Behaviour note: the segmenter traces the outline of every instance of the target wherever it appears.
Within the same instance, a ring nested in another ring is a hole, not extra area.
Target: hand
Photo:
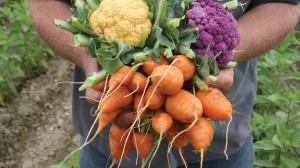
[[[204,80],[205,83],[208,84],[209,87],[217,88],[221,90],[227,90],[231,88],[233,84],[234,78],[234,70],[231,68],[225,68],[227,69],[222,69],[217,77],[217,78],[216,82],[211,82],[207,80]]]
[[[85,72],[86,75],[89,75],[93,73],[93,72],[97,72],[101,70],[100,66],[96,59],[87,55],[83,57],[82,62],[82,67]],[[92,88],[87,88],[85,94],[87,102],[92,103],[90,104],[96,105],[98,104],[98,99],[99,101],[103,93]],[[97,100],[96,102],[93,99]]]
[[[133,123],[135,115],[133,112],[129,111],[125,111],[121,113],[120,113],[114,121],[117,126],[121,128],[127,128]],[[82,67],[87,75],[88,75],[101,70],[100,66],[96,59],[87,55],[82,59]],[[87,88],[86,91],[85,96],[92,99],[87,99],[86,98],[87,102],[88,102],[94,105],[98,105],[98,102],[96,101],[91,100],[93,99],[98,100],[100,100],[101,96],[102,96],[103,92],[95,90],[96,89],[91,88]]]

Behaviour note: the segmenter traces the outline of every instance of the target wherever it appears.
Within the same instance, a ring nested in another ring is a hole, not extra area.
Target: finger
[[[134,116],[133,112],[129,111],[125,111],[121,113],[120,113],[114,121],[114,122],[118,127],[123,128],[127,128],[133,124],[135,115]]]
[[[229,69],[224,69],[220,71],[219,76],[218,74],[216,82],[210,82],[209,86],[212,87],[217,88],[221,90],[227,90],[231,88],[233,84],[234,78],[234,70],[231,68],[227,68]]]
[[[90,57],[85,57],[87,58],[83,60],[83,63],[84,67],[83,67],[86,74],[89,75],[93,74],[94,72],[98,72],[100,70],[100,66],[98,62],[95,58],[88,56]]]
[[[103,93],[103,92],[95,90],[96,89],[91,88],[87,88],[86,91],[85,96],[87,97],[86,101],[91,104],[93,105],[97,105],[98,104],[101,97]]]

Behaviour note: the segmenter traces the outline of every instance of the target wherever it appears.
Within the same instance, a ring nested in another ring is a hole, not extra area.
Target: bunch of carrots
[[[90,25],[90,15],[102,2],[98,0],[75,0],[71,18],[67,21],[53,20],[57,26],[73,33],[76,46],[87,47],[90,55],[97,59],[103,70],[87,78],[80,90],[91,87],[104,93],[99,101],[96,118],[84,143],[79,149],[83,148],[97,137],[102,129],[112,124],[109,135],[110,148],[113,159],[112,168],[119,160],[119,167],[122,159],[135,149],[142,161],[142,167],[150,166],[152,161],[158,150],[162,139],[166,138],[169,142],[168,151],[173,147],[177,148],[184,164],[187,167],[181,150],[189,143],[201,154],[201,168],[203,163],[204,152],[209,146],[213,138],[214,132],[212,121],[218,121],[232,119],[232,105],[225,95],[217,89],[209,87],[201,78],[216,80],[210,74],[211,70],[213,75],[217,75],[219,68],[214,59],[210,60],[206,57],[197,55],[192,49],[192,44],[196,43],[196,39],[199,34],[198,29],[193,27],[186,27],[185,13],[189,8],[193,0],[182,0],[177,12],[171,10],[178,1],[170,0],[144,0],[149,7],[148,19],[150,19],[152,24],[151,32],[145,41],[145,47],[136,47],[121,42],[113,37],[106,39],[101,35],[96,35]],[[113,121],[125,110],[134,116],[134,122],[127,128],[119,128]],[[97,131],[91,138],[91,131],[97,122],[98,127]],[[227,141],[224,152],[227,158]]]
[[[177,55],[170,60],[161,55],[158,62],[153,61],[150,56],[143,62],[133,67],[125,65],[121,66],[118,70],[107,79],[93,86],[93,88],[104,92],[105,94],[100,101],[98,107],[99,111],[97,115],[98,130],[92,139],[84,145],[93,140],[101,131],[105,127],[112,123],[109,135],[111,154],[113,158],[113,165],[119,160],[125,157],[135,148],[142,160],[142,168],[146,163],[150,164],[158,149],[161,141],[164,136],[168,139],[170,143],[168,153],[173,145],[178,149],[180,155],[185,163],[181,150],[190,142],[201,154],[202,161],[204,150],[209,146],[214,134],[214,128],[210,120],[220,121],[230,118],[232,114],[232,105],[222,93],[216,88],[198,89],[203,87],[192,89],[185,89],[185,86],[193,83],[197,79],[197,75],[193,61],[184,55]],[[117,116],[125,110],[129,110],[135,117],[133,124],[128,128],[120,128],[113,123]]]

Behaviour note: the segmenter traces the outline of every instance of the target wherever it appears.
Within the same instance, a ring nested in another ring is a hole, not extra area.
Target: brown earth
[[[72,128],[71,121],[71,84],[65,84],[53,85],[49,88],[39,92],[30,92],[40,90],[45,87],[61,81],[72,81],[73,65],[61,58],[52,58],[49,63],[48,71],[43,75],[35,79],[29,80],[25,82],[21,92],[16,96],[14,100],[1,110],[0,115],[0,168],[45,168],[54,163],[57,163],[65,158],[70,152],[75,143],[78,143],[78,136]]]

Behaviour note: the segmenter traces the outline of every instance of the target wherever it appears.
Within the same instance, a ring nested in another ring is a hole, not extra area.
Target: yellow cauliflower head
[[[103,0],[97,9],[91,14],[90,19],[90,25],[94,32],[98,35],[103,35],[105,40],[107,40],[111,37],[113,37],[119,41],[134,46],[139,46],[143,45],[145,40],[150,33],[151,29],[151,22],[148,18],[149,9],[146,3],[142,0]]]

